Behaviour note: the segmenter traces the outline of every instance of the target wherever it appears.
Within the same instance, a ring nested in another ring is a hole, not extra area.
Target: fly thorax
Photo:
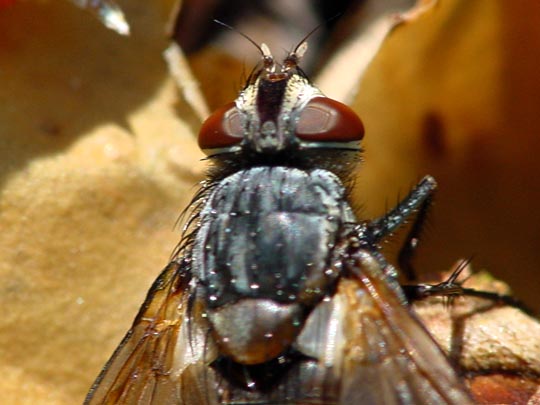
[[[343,227],[354,219],[352,212],[344,197],[345,190],[337,177],[328,171],[317,169],[308,171],[287,167],[256,167],[237,172],[222,180],[214,189],[200,212],[200,227],[193,245],[194,262],[193,275],[198,281],[198,295],[204,300],[213,335],[222,353],[243,364],[259,364],[273,358],[288,349],[302,328],[303,321],[308,311],[330,292],[339,276],[339,270],[332,265],[338,252],[334,249],[339,240]]]

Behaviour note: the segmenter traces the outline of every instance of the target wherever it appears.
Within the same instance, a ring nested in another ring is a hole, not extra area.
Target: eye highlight
[[[332,99],[325,97],[314,97],[306,106],[301,113],[296,126],[295,132],[297,137],[305,141],[318,142],[350,142],[362,140],[364,135],[364,127],[362,122],[356,113],[349,107],[344,104]]]
[[[239,144],[242,140],[244,135],[241,120],[240,114],[233,101],[220,108],[211,114],[202,125],[198,137],[198,144],[201,149],[213,149],[229,147]]]

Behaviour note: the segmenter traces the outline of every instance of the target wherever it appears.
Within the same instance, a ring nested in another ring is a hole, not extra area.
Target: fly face
[[[308,148],[335,148],[360,151],[359,143],[364,133],[363,124],[356,114],[347,106],[324,96],[316,87],[311,84],[297,65],[299,59],[306,50],[306,42],[284,59],[282,63],[276,62],[265,45],[261,47],[262,57],[262,67],[254,71],[248,80],[248,84],[235,101],[218,110],[203,124],[199,136],[199,146],[209,155],[238,151],[249,152],[260,155],[273,155]]]
[[[303,43],[281,63],[276,63],[265,45],[261,46],[262,67],[254,72],[236,101],[215,112],[202,126],[198,144],[210,155],[215,167],[194,200],[185,233],[174,258],[153,285],[133,325],[89,392],[86,404],[262,404],[438,403],[466,404],[471,401],[441,351],[409,311],[394,270],[378,251],[379,242],[417,209],[425,206],[436,183],[428,176],[395,209],[379,219],[358,222],[348,203],[347,177],[358,158],[363,131],[361,120],[346,106],[323,96],[306,78],[296,64],[307,47]]]

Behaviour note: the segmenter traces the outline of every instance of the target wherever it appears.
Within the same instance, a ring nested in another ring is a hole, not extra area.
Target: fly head
[[[302,153],[302,151],[314,149],[335,149],[359,152],[364,130],[361,120],[349,107],[337,101],[324,96],[320,90],[310,83],[298,64],[307,49],[307,43],[303,42],[281,62],[277,62],[265,44],[261,45],[262,60],[251,75],[245,87],[236,100],[213,113],[204,123],[199,134],[199,145],[204,152],[211,156],[217,156],[228,153],[238,153],[258,159]]]

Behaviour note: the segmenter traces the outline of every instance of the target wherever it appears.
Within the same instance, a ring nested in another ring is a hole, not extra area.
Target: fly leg
[[[432,193],[421,203],[413,223],[398,254],[398,264],[400,269],[405,275],[408,280],[413,281],[417,279],[415,270],[413,265],[413,261],[422,231],[426,222],[427,215],[432,202]]]
[[[381,240],[389,235],[405,223],[410,216],[417,212],[414,222],[399,253],[398,262],[401,270],[409,280],[415,280],[416,276],[412,263],[414,256],[415,250],[418,244],[419,237],[426,219],[428,210],[431,204],[433,194],[437,186],[435,179],[430,176],[425,176],[418,184],[396,207],[383,216],[374,220],[367,225],[366,233],[369,241],[374,245],[378,244]]]
[[[431,297],[439,296],[447,298],[450,305],[455,298],[462,296],[467,296],[480,298],[492,301],[496,304],[513,306],[522,310],[530,315],[531,311],[519,300],[512,296],[495,292],[478,290],[471,288],[463,287],[464,281],[458,281],[458,278],[470,261],[466,261],[459,265],[456,269],[445,281],[435,284],[401,285],[402,288],[408,301],[416,301]]]
[[[417,212],[416,217],[401,249],[398,256],[398,263],[400,269],[410,281],[414,281],[416,276],[412,262],[425,221],[432,201],[432,197],[436,187],[436,181],[430,176],[426,176],[418,184],[395,208],[383,216],[370,222],[364,230],[368,243],[378,244],[382,239],[390,234],[407,221],[410,216]],[[463,282],[456,280],[468,264],[468,260],[462,266],[458,266],[448,279],[438,284],[401,285],[407,301],[419,300],[434,296],[448,297],[449,303],[458,296],[468,296],[486,299],[498,304],[507,305],[519,308],[528,313],[532,313],[523,303],[513,296],[463,287]],[[394,268],[382,262],[385,267],[385,273]],[[384,261],[380,254],[376,256]]]

